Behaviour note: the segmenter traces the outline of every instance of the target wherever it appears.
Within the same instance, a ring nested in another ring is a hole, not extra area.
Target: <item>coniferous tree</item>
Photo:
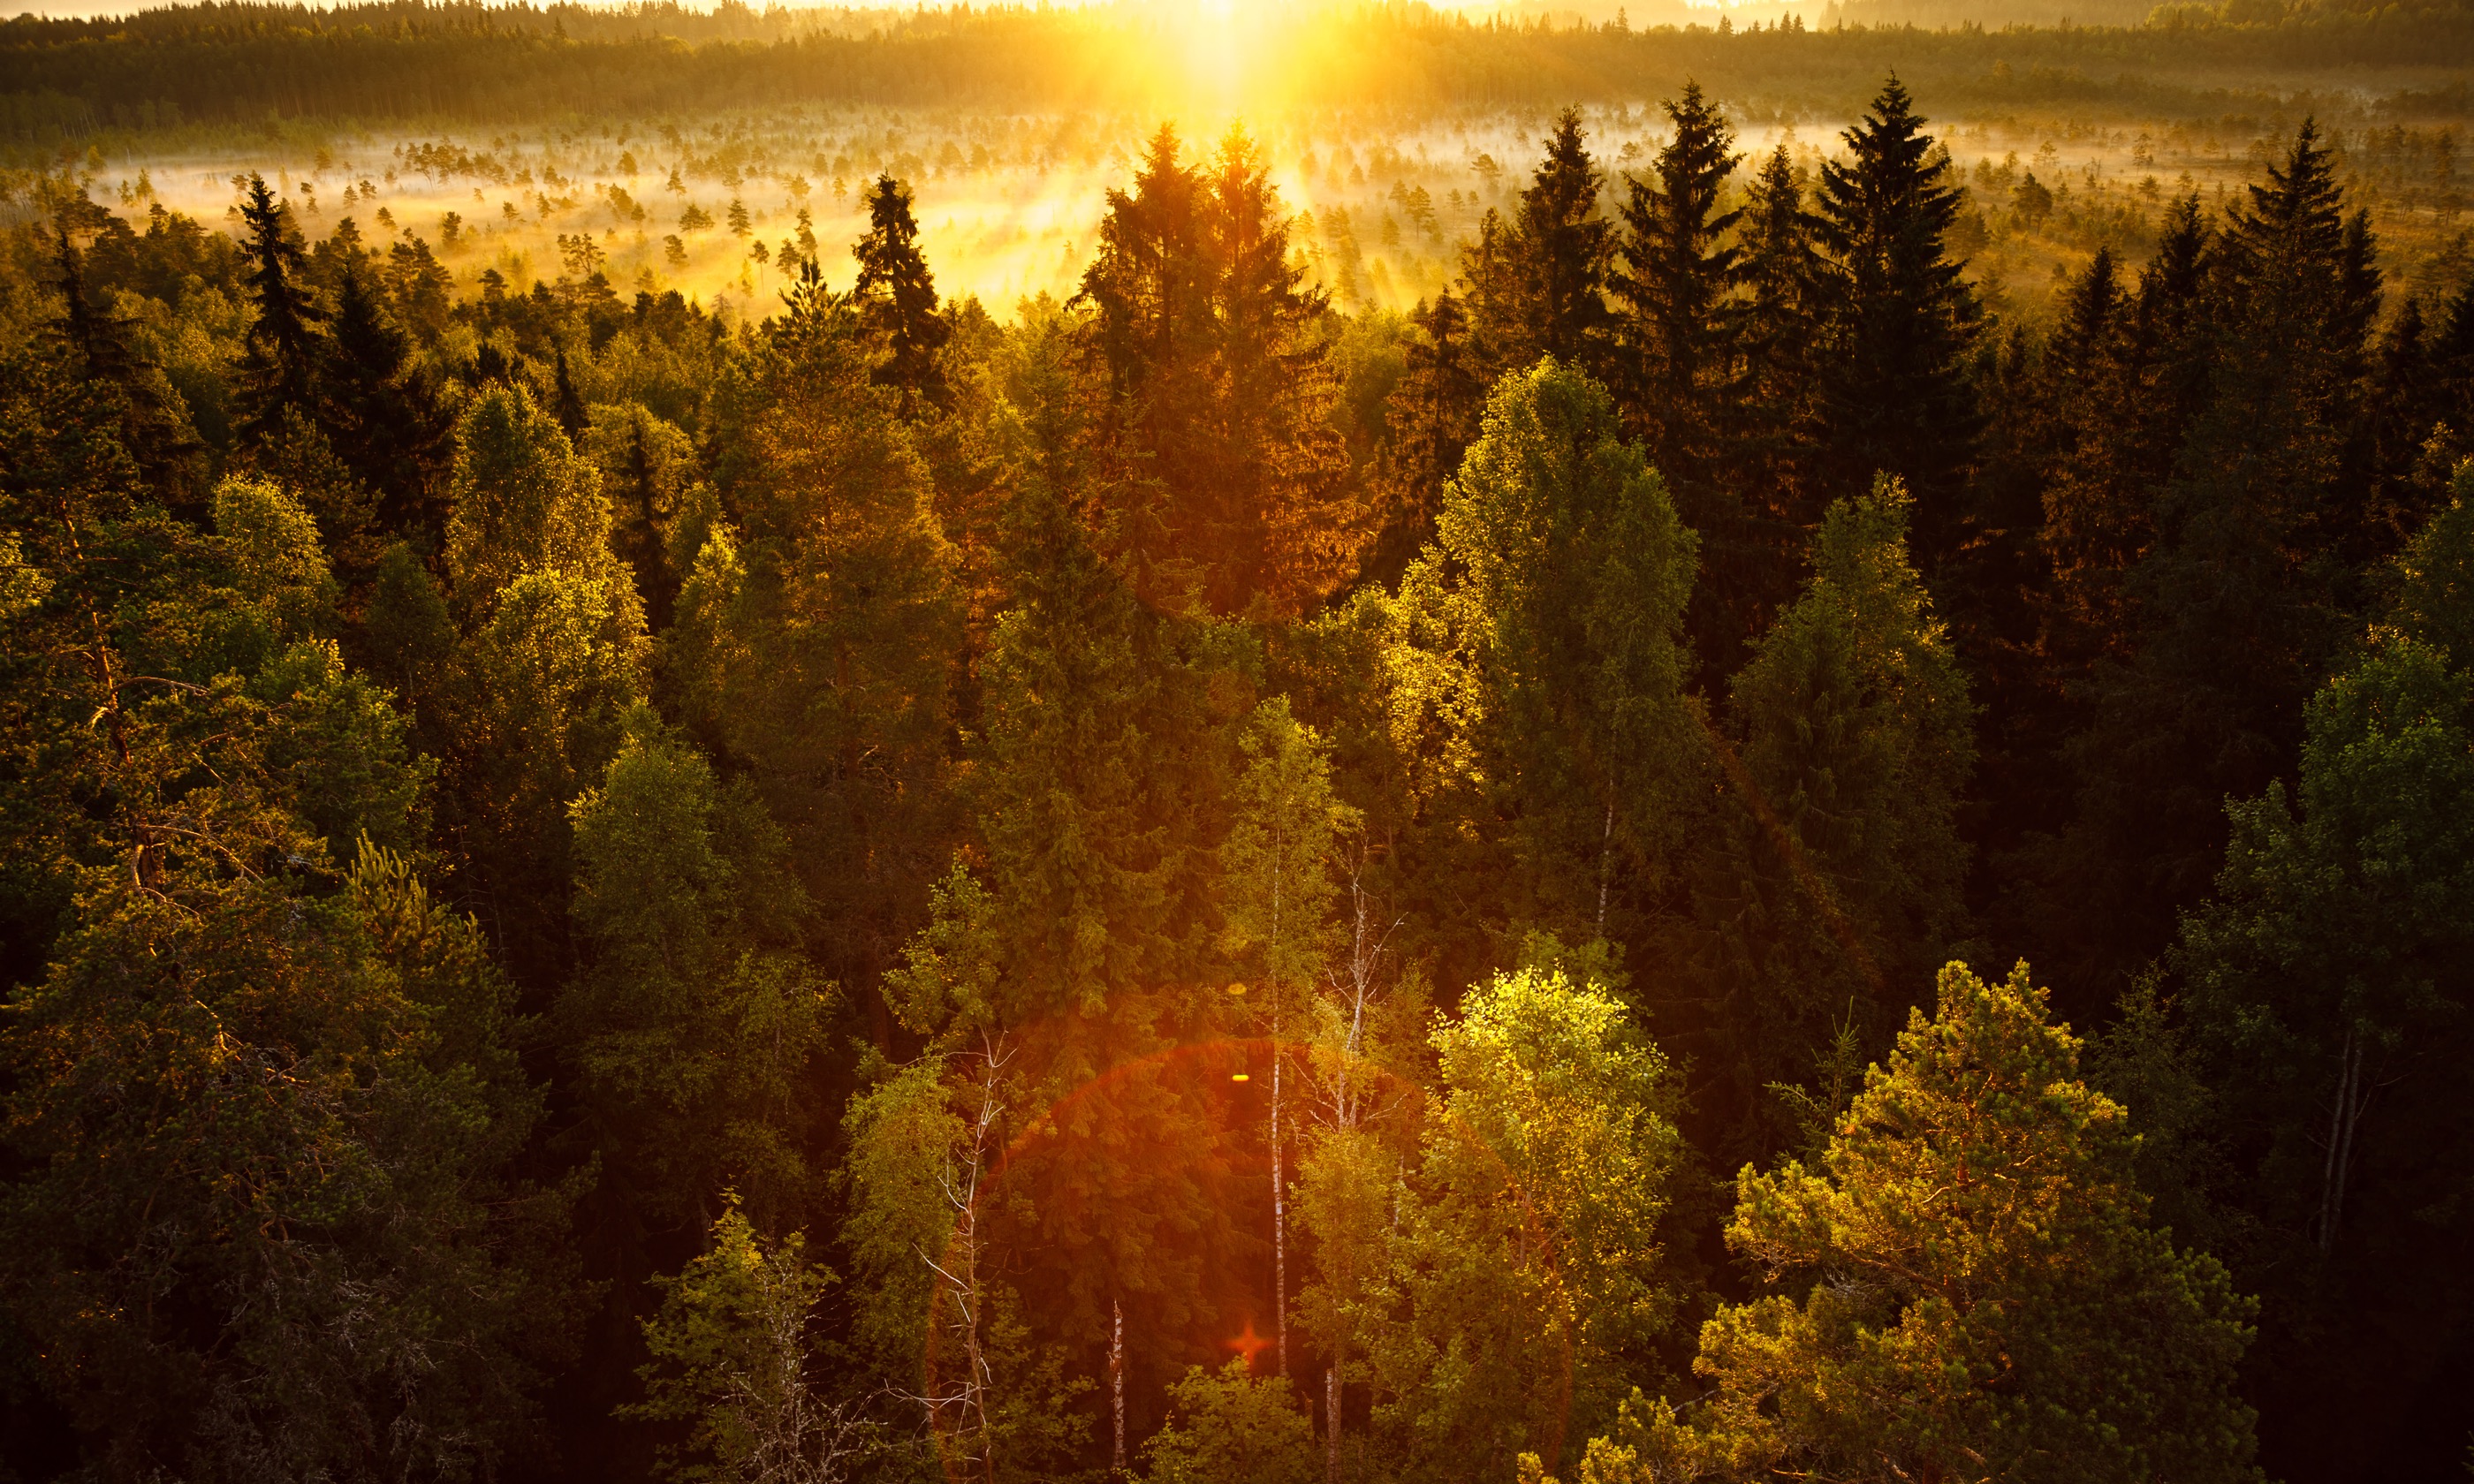
[[[1824,266],[1816,283],[1818,341],[1808,431],[1818,478],[1834,498],[1861,491],[1880,472],[1902,478],[1916,497],[1918,556],[1929,576],[1955,548],[1963,526],[1956,507],[1980,420],[1966,366],[1980,313],[1972,289],[1946,250],[1946,236],[1961,205],[1946,156],[1926,131],[1904,85],[1893,77],[1861,121],[1844,132],[1851,158],[1824,164],[1812,209],[1813,233]]]
[[[117,312],[98,306],[89,296],[84,256],[75,244],[68,219],[76,213],[63,211],[55,224],[55,259],[62,311],[53,332],[82,358],[87,377],[113,390],[122,405],[121,441],[148,485],[169,508],[194,507],[204,493],[206,446],[198,436],[188,410],[160,369],[139,354],[131,342],[130,325]]]
[[[939,314],[934,276],[919,247],[910,187],[888,175],[879,177],[868,196],[869,230],[852,248],[861,269],[853,292],[863,323],[884,348],[886,359],[875,373],[878,383],[899,389],[905,417],[917,417],[922,404],[944,406],[948,395],[938,355],[952,334],[952,324]]]
[[[241,213],[246,281],[255,308],[239,371],[245,418],[240,430],[246,440],[262,440],[279,431],[285,412],[313,416],[326,310],[316,299],[307,276],[309,263],[288,207],[260,176],[253,173]]]
[[[438,487],[443,479],[442,455],[449,449],[453,422],[424,376],[410,366],[410,346],[378,300],[361,268],[349,265],[342,275],[331,333],[321,369],[318,420],[328,442],[358,479],[376,494],[376,522],[389,533],[433,550],[443,535],[446,515]]]
[[[1703,571],[1695,588],[1692,631],[1703,662],[1729,667],[1783,594],[1793,559],[1776,523],[1754,521],[1738,480],[1748,386],[1745,355],[1746,307],[1736,292],[1744,248],[1731,238],[1743,213],[1720,208],[1721,197],[1740,156],[1732,154],[1733,130],[1696,84],[1688,84],[1681,100],[1665,105],[1675,133],[1656,158],[1653,180],[1632,180],[1613,292],[1622,307],[1623,361],[1614,386],[1686,522],[1702,539]]]
[[[1132,194],[1115,191],[1078,300],[1093,308],[1086,344],[1110,374],[1114,449],[1125,471],[1114,490],[1127,504],[1117,531],[1134,559],[1137,579],[1153,601],[1226,614],[1290,615],[1310,608],[1354,575],[1373,524],[1328,411],[1336,395],[1328,346],[1318,325],[1326,302],[1288,253],[1290,227],[1258,148],[1233,129],[1206,164],[1185,165],[1175,131],[1165,127],[1151,141]]]
[[[1742,249],[1729,239],[1742,212],[1719,209],[1728,180],[1741,156],[1731,153],[1734,132],[1696,84],[1688,83],[1681,98],[1663,106],[1675,132],[1656,157],[1653,180],[1633,179],[1620,215],[1626,230],[1616,249],[1622,266],[1612,277],[1613,294],[1624,310],[1623,335],[1627,364],[1618,383],[1632,419],[1643,432],[1648,453],[1676,496],[1688,524],[1701,531],[1717,508],[1710,491],[1726,450],[1724,420],[1736,398],[1738,314],[1734,293]]]
[[[1771,1282],[1802,1290],[1723,1306],[1703,1330],[1695,1371],[1714,1384],[1686,1423],[1665,1400],[1632,1402],[1615,1436],[1593,1442],[1579,1476],[1592,1484],[1684,1478],[1762,1479],[1792,1472],[1871,1482],[1975,1474],[2039,1480],[2176,1478],[2253,1482],[2253,1413],[2233,1392],[2251,1311],[2213,1257],[2175,1249],[2130,1181],[2132,1148],[2123,1110],[2080,1080],[2077,1039],[2049,1019],[2046,996],[2020,967],[2006,983],[1985,983],[1955,962],[1941,971],[1935,1016],[1914,1013],[1885,1065],[1873,1067],[1815,1168],[1796,1161],[1765,1175],[1746,1165],[1726,1239]]]
[[[749,350],[731,400],[716,411],[736,527],[716,522],[687,575],[665,664],[674,696],[695,729],[748,766],[755,783],[793,842],[798,871],[817,906],[816,949],[846,983],[870,986],[919,924],[928,885],[941,874],[960,820],[953,789],[953,670],[963,644],[953,552],[936,520],[928,470],[901,416],[898,394],[872,381],[871,349],[853,315],[840,305],[817,304]]]
[[[1958,659],[1907,553],[1908,498],[1895,481],[1882,479],[1868,497],[1832,506],[1813,542],[1810,585],[1783,613],[1733,684],[1728,716],[1735,762],[1728,769],[1731,796],[1695,853],[1690,957],[1704,993],[1717,1116],[1735,1125],[1727,1137],[1749,1153],[1790,1139],[1812,1093],[1831,1077],[1840,1035],[1880,1045],[1903,1006],[1899,985],[1915,983],[1963,932],[1965,854],[1955,816],[1975,757],[1972,704]]]
[[[443,765],[442,833],[468,886],[482,901],[511,969],[529,990],[543,991],[566,977],[570,955],[568,915],[571,802],[598,779],[622,739],[625,717],[643,697],[647,642],[632,577],[609,548],[610,516],[594,467],[571,449],[555,420],[521,387],[494,383],[474,397],[458,423],[446,543],[447,605],[460,637],[436,707],[424,721]]]
[[[1403,349],[1403,373],[1387,401],[1387,443],[1382,451],[1381,486],[1386,504],[1384,528],[1367,549],[1365,577],[1389,586],[1432,535],[1443,490],[1476,436],[1486,390],[1474,363],[1466,304],[1447,289],[1411,311],[1408,319],[1415,331]]]
[[[2446,1469],[2462,1442],[2437,1399],[2452,1385],[2443,1356],[2465,1341],[2474,1296],[2455,1255],[2474,1234],[2450,1193],[2474,1127],[2446,1069],[2467,1057],[2474,997],[2467,927],[2474,911],[2474,467],[2460,467],[2454,503],[2415,539],[2399,563],[2399,598],[2364,656],[2311,698],[2297,780],[2227,804],[2232,835],[2210,899],[2187,915],[2171,957],[2191,1058],[2211,1091],[2206,1124],[2195,1133],[2223,1161],[2215,1198],[2230,1210],[2237,1271],[2264,1289],[2263,1430],[2298,1473]]]
[[[1604,177],[1588,151],[1578,108],[1567,108],[1560,114],[1531,183],[1510,222],[1491,210],[1481,224],[1478,241],[1465,250],[1463,272],[1474,347],[1489,379],[1530,369],[1543,355],[1604,375],[1614,317],[1606,298],[1616,240],[1616,226],[1601,209]]]
[[[2105,674],[2089,728],[2071,743],[2078,795],[2075,817],[2047,859],[2056,893],[2078,916],[2051,937],[2073,941],[2077,979],[2124,972],[2164,946],[2174,912],[2206,890],[2224,840],[2223,798],[2251,796],[2292,763],[2305,701],[2351,632],[2364,598],[2352,557],[2362,542],[2345,445],[2356,421],[2365,325],[2360,243],[2349,234],[2331,157],[2307,123],[2283,162],[2232,218],[2210,256],[2196,307],[2207,348],[2194,412],[2152,504],[2157,534],[2128,580],[2140,607],[2129,660]],[[2169,352],[2161,368],[2169,387],[2181,372]]]
[[[1794,456],[1805,402],[1809,395],[1813,317],[1816,311],[1820,266],[1801,181],[1790,152],[1784,143],[1766,156],[1748,186],[1737,222],[1739,255],[1736,271],[1743,292],[1740,350],[1743,360],[1741,432],[1729,469],[1747,503],[1747,514],[1765,517],[1774,527],[1802,529],[1817,521],[1826,502],[1804,493],[1809,471],[1800,469]]]

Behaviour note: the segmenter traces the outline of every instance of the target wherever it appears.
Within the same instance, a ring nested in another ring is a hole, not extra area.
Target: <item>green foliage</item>
[[[1609,936],[1610,897],[1627,904],[1652,874],[1699,769],[1698,705],[1684,693],[1679,632],[1698,549],[1637,448],[1620,441],[1608,393],[1578,371],[1551,360],[1499,381],[1489,401],[1483,432],[1445,495],[1436,541],[1403,578],[1389,653],[1393,728],[1407,751],[1440,753],[1446,778],[1511,846],[1517,870],[1514,913],[1575,937]]]
[[[353,1476],[488,1471],[520,1447],[543,1368],[568,1360],[567,1265],[555,1247],[566,1203],[506,1179],[540,1112],[505,1043],[507,994],[469,923],[430,904],[401,862],[366,847],[347,897],[308,898],[266,878],[194,883],[173,896],[103,878],[44,982],[13,997],[0,1049],[9,1081],[6,1137],[17,1171],[0,1204],[12,1323],[39,1346],[45,1383],[110,1477],[142,1477],[160,1468],[208,1479],[263,1477],[266,1470]]]
[[[2398,590],[2391,604],[2391,620],[2399,631],[2437,651],[2446,664],[2459,671],[2474,670],[2474,460],[2460,465],[2452,479],[2452,499],[2408,544],[2397,560]]]
[[[814,1113],[799,1099],[810,1057],[820,1042],[835,992],[795,950],[800,894],[785,873],[785,843],[755,799],[718,785],[707,761],[639,710],[599,785],[575,800],[575,924],[586,947],[584,969],[559,997],[554,1016],[612,1178],[636,1208],[655,1219],[680,1224],[729,1186],[743,1190],[767,1227],[785,1226],[815,1193],[804,1145]]]
[[[1442,1093],[1425,1116],[1411,1192],[1389,1240],[1388,1318],[1368,1338],[1378,1431],[1417,1478],[1501,1478],[1524,1450],[1553,1460],[1565,1442],[1610,1422],[1618,1400],[1677,1310],[1658,1231],[1683,1147],[1671,1118],[1677,1091],[1664,1059],[1631,1029],[1625,1007],[1602,990],[1551,974],[1500,976],[1467,994],[1459,1017],[1434,1029]],[[1333,1168],[1322,1182],[1332,1191],[1324,1209],[1368,1199],[1367,1180]],[[1342,1144],[1326,1157],[1333,1164],[1365,1159]]]
[[[1358,555],[1374,532],[1335,421],[1339,394],[1330,341],[1319,321],[1328,302],[1293,253],[1289,225],[1261,147],[1234,126],[1207,160],[1187,166],[1175,128],[1163,125],[1147,145],[1132,193],[1114,192],[1076,303],[1092,307],[1082,339],[1109,375],[1107,450],[1125,476],[1108,493],[1119,502],[1132,577],[1151,600],[1179,610],[1281,618],[1308,611],[1356,574]]]
[[[1145,1445],[1149,1480],[1161,1484],[1309,1484],[1316,1476],[1313,1421],[1284,1379],[1249,1376],[1243,1359],[1231,1361],[1216,1376],[1195,1366],[1169,1387],[1171,1416]]]
[[[1981,312],[1961,263],[1949,256],[1945,241],[1961,203],[1945,151],[1926,132],[1907,88],[1893,75],[1859,123],[1843,132],[1850,158],[1823,164],[1813,207],[1813,236],[1824,265],[1816,283],[1822,335],[1810,429],[1829,493],[1849,495],[1884,472],[1903,480],[1923,498],[1927,558],[1935,568],[1957,539],[1951,508],[1979,421],[1964,364]]]
[[[655,1280],[665,1298],[658,1313],[644,1321],[646,1400],[621,1408],[621,1417],[689,1424],[685,1446],[664,1448],[656,1476],[695,1484],[825,1484],[847,1478],[861,1451],[861,1426],[855,1404],[827,1400],[813,1374],[816,1307],[836,1280],[830,1270],[809,1263],[800,1232],[769,1243],[748,1223],[735,1196],[726,1196],[706,1250],[674,1277]]]
[[[1471,329],[1481,361],[1494,377],[1523,371],[1544,358],[1592,371],[1602,370],[1614,319],[1605,298],[1615,248],[1615,224],[1605,216],[1600,200],[1606,178],[1589,153],[1580,109],[1566,106],[1559,115],[1533,180],[1509,222],[1490,210],[1475,243],[1463,251]]]
[[[1728,1244],[1786,1293],[1723,1307],[1705,1328],[1696,1369],[1714,1388],[1683,1421],[1665,1400],[1631,1404],[1615,1436],[1594,1442],[1581,1476],[1597,1484],[1653,1478],[1768,1478],[1784,1472],[1885,1481],[1928,1474],[2041,1479],[2252,1479],[2252,1414],[2231,1393],[2250,1313],[2214,1258],[2177,1251],[2152,1227],[2129,1175],[2133,1145],[2122,1109],[2079,1079],[2077,1040],[2047,1019],[2046,997],[2021,966],[2005,983],[1988,984],[1955,963],[1942,970],[1935,1017],[1913,1013],[1885,1066],[1873,1067],[1817,1169],[1793,1161],[1766,1175],[1744,1169]]]
[[[2474,901],[2474,677],[2443,643],[2467,631],[2468,595],[2449,575],[2464,568],[2468,535],[2460,504],[2441,514],[2409,548],[2397,613],[2405,632],[2377,631],[2366,654],[2320,688],[2309,706],[2298,780],[2226,805],[2232,834],[2212,898],[2187,916],[2170,964],[2179,976],[2190,1064],[2208,1089],[2206,1120],[2190,1137],[2236,1240],[2228,1253],[2264,1291],[2270,1337],[2320,1332],[2331,1315],[2362,1306],[2461,1304],[2467,1291],[2455,1253],[2467,1235],[2459,1176],[2444,1154],[2474,1134],[2445,1067],[2465,1053],[2474,984],[2465,971]],[[2299,1351],[2280,1344],[2266,1387],[2283,1411],[2337,1400],[2397,1424],[2396,1404],[2347,1380],[2362,1352],[2348,1345]],[[2417,1358],[2391,1363],[2410,1387],[2428,1362]]]
[[[524,574],[553,570],[582,580],[607,582],[617,566],[609,545],[611,518],[595,467],[573,449],[555,419],[521,387],[495,382],[475,397],[458,422],[445,555],[456,603],[465,614],[486,613],[500,593]]]
[[[955,824],[952,679],[963,637],[952,550],[934,515],[929,471],[899,418],[895,396],[871,382],[873,351],[846,314],[831,311],[796,320],[734,361],[716,419],[736,530],[713,524],[681,593],[679,628],[664,658],[668,688],[695,730],[748,766],[754,783],[793,843],[800,878],[815,903],[818,955],[851,984],[872,983],[918,923],[920,898],[947,862]]]
[[[1240,963],[1252,964],[1274,994],[1312,987],[1338,939],[1332,915],[1340,892],[1333,872],[1336,837],[1355,826],[1358,811],[1333,798],[1329,760],[1315,730],[1298,721],[1284,696],[1259,705],[1239,743],[1246,763],[1230,797],[1236,815],[1220,849],[1226,927],[1222,948]]]
[[[1802,598],[1782,613],[1734,683],[1728,721],[1736,738],[1735,795],[1696,862],[1695,928],[1703,972],[1715,993],[1716,1063],[1737,1081],[1731,1097],[1747,1100],[1764,1084],[1805,1082],[1823,1065],[1836,1024],[1851,1023],[1878,1045],[1900,1007],[1896,985],[1916,982],[1962,929],[1966,851],[1955,824],[1959,800],[1974,762],[1973,709],[1957,657],[1907,556],[1908,496],[1887,477],[1866,497],[1833,504],[1813,542],[1811,578]]]

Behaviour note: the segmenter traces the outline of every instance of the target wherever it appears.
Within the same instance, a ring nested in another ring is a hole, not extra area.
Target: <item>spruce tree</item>
[[[424,375],[411,367],[408,341],[380,303],[363,271],[354,264],[342,275],[331,334],[321,368],[318,420],[338,456],[377,495],[376,521],[385,532],[433,550],[443,535],[446,514],[441,494],[453,422]]]
[[[942,407],[948,397],[938,355],[952,334],[951,323],[939,314],[934,276],[920,249],[910,188],[887,175],[879,177],[868,196],[869,229],[852,248],[860,271],[853,292],[863,323],[883,347],[886,359],[875,373],[878,383],[899,389],[905,417],[917,417],[923,404]]]
[[[1968,681],[1907,552],[1908,497],[1886,478],[1865,498],[1833,505],[1812,543],[1810,584],[1781,615],[1731,686],[1729,799],[1694,850],[1690,955],[1706,993],[1711,1112],[1728,1125],[1727,1146],[1751,1154],[1791,1139],[1812,1096],[1831,1076],[1840,1035],[1880,1045],[1904,1005],[1901,985],[1916,983],[1963,932],[1966,856],[1956,819],[1976,755]]]
[[[1109,442],[1121,474],[1111,491],[1125,502],[1119,526],[1146,596],[1165,606],[1230,614],[1290,615],[1310,609],[1354,575],[1374,523],[1330,413],[1337,395],[1329,341],[1320,328],[1326,302],[1289,253],[1290,224],[1258,146],[1233,128],[1207,161],[1186,166],[1175,132],[1164,127],[1151,143],[1133,193],[1114,192],[1078,301],[1093,307],[1084,342],[1110,377]]]
[[[1719,206],[1739,156],[1732,153],[1733,130],[1694,83],[1665,107],[1675,133],[1658,156],[1651,180],[1633,179],[1613,293],[1624,308],[1619,335],[1625,346],[1613,386],[1687,523],[1702,539],[1703,566],[1689,624],[1704,665],[1731,669],[1773,608],[1786,596],[1794,554],[1776,524],[1752,518],[1739,460],[1748,432],[1747,313],[1736,288],[1745,250],[1731,239],[1743,213]]]
[[[1789,149],[1783,143],[1764,158],[1747,188],[1737,224],[1737,272],[1742,291],[1739,349],[1743,366],[1738,439],[1729,462],[1729,475],[1744,498],[1746,515],[1762,519],[1783,537],[1811,528],[1828,503],[1796,444],[1812,389],[1813,324],[1818,302],[1820,266],[1803,187]]]
[[[1378,485],[1384,504],[1382,531],[1367,547],[1364,576],[1387,586],[1396,582],[1403,567],[1431,538],[1444,489],[1475,437],[1486,390],[1474,363],[1466,304],[1447,289],[1411,311],[1408,318],[1415,332],[1403,349],[1403,374],[1387,401],[1386,442],[1381,450]]]
[[[285,412],[313,416],[326,310],[317,299],[307,276],[308,259],[287,207],[260,176],[253,173],[241,212],[245,281],[255,303],[255,318],[246,335],[239,377],[244,418],[240,431],[246,441],[263,440],[279,430]]]
[[[1663,105],[1675,132],[1657,156],[1653,180],[1633,179],[1621,215],[1626,230],[1616,250],[1622,264],[1611,285],[1625,313],[1626,366],[1617,383],[1634,423],[1642,429],[1650,457],[1679,499],[1688,524],[1705,529],[1698,503],[1710,499],[1724,449],[1726,420],[1735,400],[1737,313],[1734,293],[1742,249],[1729,240],[1742,212],[1719,209],[1728,180],[1741,156],[1731,153],[1734,132],[1695,83],[1688,83],[1681,99]]]
[[[1607,297],[1617,227],[1601,209],[1604,176],[1589,153],[1579,109],[1567,107],[1559,116],[1530,185],[1509,223],[1491,210],[1481,226],[1479,240],[1465,251],[1463,275],[1478,357],[1490,380],[1508,371],[1525,371],[1544,356],[1603,375],[1614,323]]]
[[[2053,894],[2071,915],[2050,935],[2089,958],[2072,964],[2079,983],[2127,971],[2166,945],[2175,912],[2206,891],[2224,841],[2223,798],[2252,796],[2293,764],[2305,701],[2354,632],[2365,596],[2358,482],[2347,459],[2365,357],[2361,245],[2349,233],[2332,157],[2307,122],[2285,157],[2231,218],[2214,250],[2196,309],[2206,354],[2193,415],[2151,506],[2158,535],[2128,578],[2141,609],[2128,661],[2105,672],[2088,729],[2070,744],[2077,791],[2075,818],[2046,860]],[[2168,386],[2181,370],[2166,360]]]
[[[963,639],[953,550],[936,520],[932,484],[894,389],[874,382],[874,347],[846,307],[829,305],[783,323],[746,357],[740,397],[716,411],[715,433],[736,527],[716,523],[685,577],[665,661],[669,693],[693,729],[741,764],[790,838],[803,882],[817,905],[815,947],[843,983],[870,987],[918,925],[928,884],[942,874],[959,820],[954,789],[953,679]]]
[[[1944,239],[1961,205],[1944,153],[1926,132],[1905,86],[1893,76],[1862,120],[1843,134],[1850,157],[1823,165],[1812,213],[1814,236],[1825,265],[1816,286],[1820,312],[1809,431],[1820,479],[1838,497],[1859,492],[1880,472],[1901,478],[1916,497],[1919,558],[1930,575],[1962,539],[1959,501],[1980,421],[1966,364],[1981,311],[1957,261],[1949,257]]]

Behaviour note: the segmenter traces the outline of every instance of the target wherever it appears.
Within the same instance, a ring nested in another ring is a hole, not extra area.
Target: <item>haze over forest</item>
[[[0,21],[0,1481],[1486,1484],[1990,1480],[2464,1484],[2474,1457],[2474,10],[2434,0],[1252,6],[1187,0],[1072,8],[229,3]]]

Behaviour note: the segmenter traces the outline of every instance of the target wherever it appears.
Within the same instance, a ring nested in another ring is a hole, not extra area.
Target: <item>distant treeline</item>
[[[517,119],[554,114],[613,116],[815,102],[995,109],[1152,108],[1184,96],[1184,39],[1138,12],[954,8],[906,15],[643,6],[613,12],[396,1],[315,11],[296,6],[207,5],[96,21],[21,17],[0,27],[0,134],[27,141],[128,130],[293,120]],[[1687,78],[1758,109],[1846,117],[1891,67],[1970,115],[2065,103],[2091,109],[2197,116],[2255,106],[2269,74],[2286,84],[2358,67],[2440,68],[2474,61],[2474,17],[2465,7],[2316,9],[2241,25],[2243,0],[2226,12],[2169,7],[2144,27],[1923,31],[1906,25],[1729,30],[1513,24],[1395,5],[1279,24],[1280,87],[1290,105],[1351,108],[1541,107],[1661,95]],[[2417,95],[2418,109],[2463,112],[2462,88]]]

